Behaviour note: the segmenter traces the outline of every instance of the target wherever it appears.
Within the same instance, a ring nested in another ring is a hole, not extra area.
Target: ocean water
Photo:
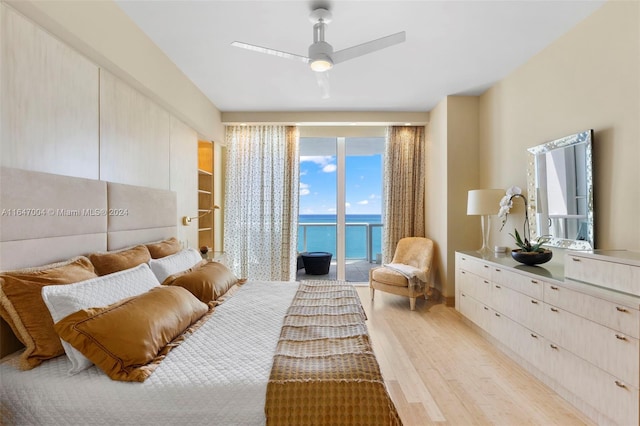
[[[382,225],[381,215],[346,215],[346,259],[367,259],[367,233],[369,227],[371,234],[372,245],[371,256],[374,261],[377,253],[381,253],[382,231]],[[299,215],[298,240],[298,251],[320,251],[329,252],[336,256],[336,215]],[[304,237],[305,227],[307,245],[305,250],[304,243]],[[304,226],[304,224],[319,224],[312,226]]]

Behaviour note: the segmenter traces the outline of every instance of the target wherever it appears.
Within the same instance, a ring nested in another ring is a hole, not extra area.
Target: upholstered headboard
[[[113,250],[137,244],[165,239],[177,235],[177,204],[175,191],[164,190],[2,167],[0,171],[0,271],[42,265],[97,251]],[[14,351],[17,340],[6,323],[0,319],[0,357]]]

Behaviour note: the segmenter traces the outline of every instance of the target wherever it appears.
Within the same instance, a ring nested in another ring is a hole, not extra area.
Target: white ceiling
[[[423,0],[403,1],[267,1],[185,1],[138,1],[116,0],[120,7],[167,55],[221,111],[429,111],[446,95],[477,95],[516,69],[602,5],[605,0],[577,0],[427,1]],[[401,31],[407,31],[405,43],[336,65],[330,72],[331,98],[322,100],[314,73],[303,63],[233,47],[229,44],[236,40],[306,56],[308,47],[313,41],[312,24],[308,19],[309,12],[317,6],[327,7],[333,14],[333,21],[328,25],[326,40],[338,50]]]

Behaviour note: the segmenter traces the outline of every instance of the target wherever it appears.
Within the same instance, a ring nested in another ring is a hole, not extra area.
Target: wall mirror
[[[542,236],[551,237],[546,245],[576,250],[589,250],[595,248],[594,241],[593,177],[592,170],[592,150],[593,130],[587,130],[536,146],[528,149],[529,154],[528,175],[528,188],[529,214],[532,240]]]

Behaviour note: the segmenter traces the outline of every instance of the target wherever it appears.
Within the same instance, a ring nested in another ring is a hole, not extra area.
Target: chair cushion
[[[402,287],[408,287],[409,285],[407,278],[398,272],[392,270],[385,267],[381,267],[373,270],[372,273],[372,279],[377,282],[388,285]]]

